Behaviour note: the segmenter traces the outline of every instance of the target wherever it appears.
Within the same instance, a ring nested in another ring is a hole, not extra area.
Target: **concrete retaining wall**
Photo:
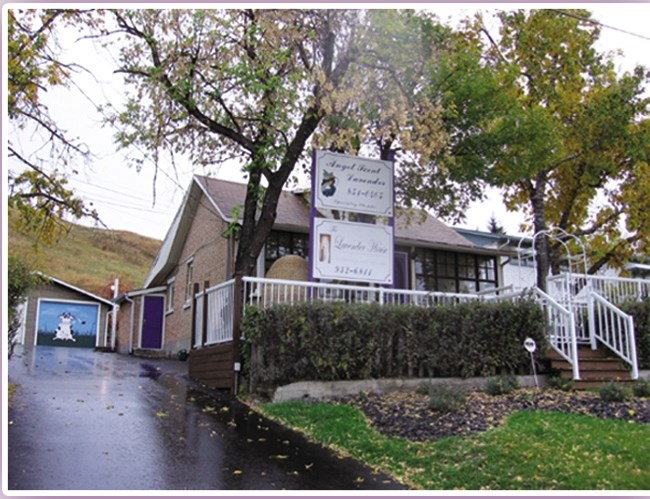
[[[483,389],[488,378],[427,378],[405,379],[391,378],[393,379],[379,379],[347,381],[338,381],[326,382],[308,381],[298,382],[283,386],[277,388],[272,399],[274,403],[306,398],[332,398],[358,394],[364,392],[383,394],[398,391],[405,391],[414,390],[420,385],[424,383],[458,386],[467,389]],[[517,376],[521,387],[535,387],[534,376]],[[547,377],[540,375],[538,379],[540,386],[545,386]]]

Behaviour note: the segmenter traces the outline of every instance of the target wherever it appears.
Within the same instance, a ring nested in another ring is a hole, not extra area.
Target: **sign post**
[[[533,354],[536,350],[536,344],[533,338],[527,337],[524,342],[524,348],[530,353],[532,366],[536,388],[540,388],[539,387],[536,371],[536,368]]]

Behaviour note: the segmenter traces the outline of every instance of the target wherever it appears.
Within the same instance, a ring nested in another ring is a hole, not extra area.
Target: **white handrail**
[[[639,375],[633,317],[627,314],[614,305],[595,291],[590,291],[590,314],[593,318],[594,330],[592,334],[632,367],[631,378],[637,380]]]

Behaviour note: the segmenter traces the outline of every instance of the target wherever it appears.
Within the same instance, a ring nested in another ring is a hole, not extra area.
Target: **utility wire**
[[[623,33],[632,36],[640,38],[645,40],[650,41],[650,37],[626,30],[605,24],[595,19],[591,18],[587,18],[564,10],[556,9],[548,9],[550,10],[564,16],[571,17],[600,27],[609,29]]]

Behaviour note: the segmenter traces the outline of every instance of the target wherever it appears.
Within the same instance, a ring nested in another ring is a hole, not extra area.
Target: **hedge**
[[[627,303],[621,306],[622,310],[633,316],[635,328],[635,339],[637,350],[637,358],[640,369],[650,369],[650,297],[643,301]]]
[[[473,303],[429,308],[402,306],[381,306],[372,304],[308,303],[293,305],[276,305],[266,309],[247,307],[242,324],[245,340],[244,356],[245,368],[253,390],[261,393],[287,383],[310,380],[328,381],[409,376],[459,377],[488,376],[509,372],[526,373],[530,371],[530,357],[523,347],[525,337],[532,337],[543,351],[546,347],[544,314],[539,306],[530,300],[516,302]]]

